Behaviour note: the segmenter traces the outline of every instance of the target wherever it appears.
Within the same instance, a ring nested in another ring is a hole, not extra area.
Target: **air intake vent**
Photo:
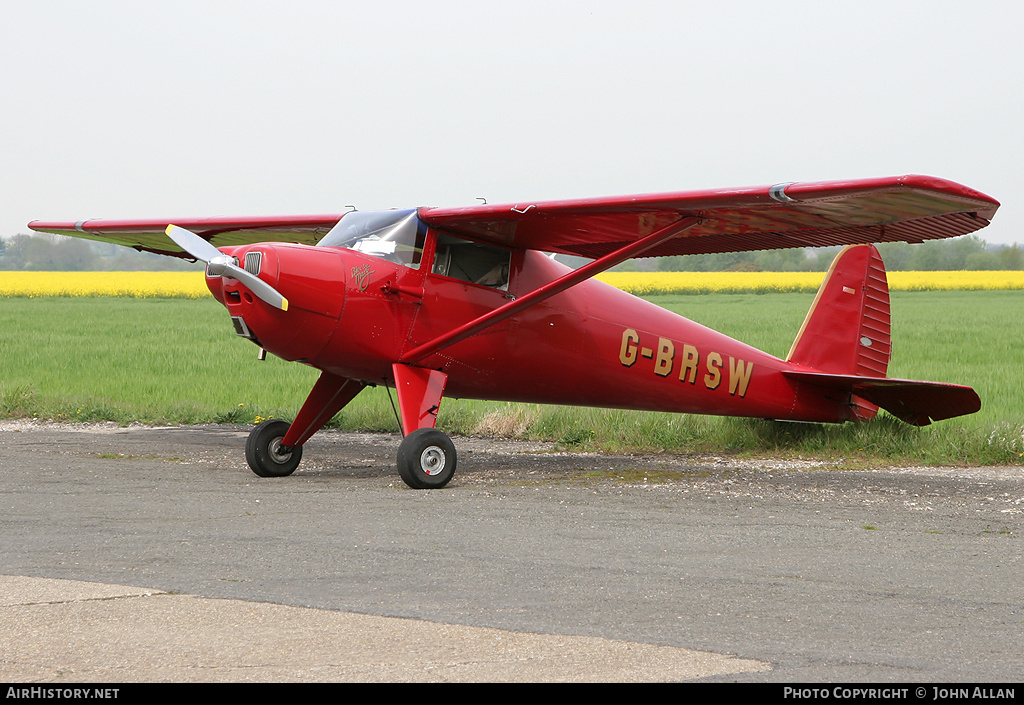
[[[235,316],[230,318],[238,336],[254,341],[256,341],[256,337],[250,330],[245,322],[241,317]]]
[[[244,269],[251,274],[259,276],[262,258],[262,252],[250,252],[246,253],[244,263]]]

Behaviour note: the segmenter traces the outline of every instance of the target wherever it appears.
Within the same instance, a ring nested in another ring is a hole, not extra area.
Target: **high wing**
[[[808,183],[603,198],[447,208],[419,208],[419,217],[428,225],[473,239],[511,247],[598,258],[615,252],[682,221],[698,223],[636,255],[646,257],[840,245],[896,241],[919,242],[971,233],[988,225],[1000,204],[989,196],[945,179],[915,175],[872,179]],[[74,222],[31,222],[30,229],[126,245],[141,250],[181,257],[191,257],[170,242],[163,232],[170,223],[194,232],[218,247],[272,241],[316,244],[345,214],[235,218],[120,220],[97,219]]]
[[[254,217],[232,218],[227,217],[129,220],[95,219],[73,222],[55,222],[33,221],[27,225],[33,230],[83,238],[132,247],[138,250],[191,259],[191,255],[176,246],[164,233],[169,224],[173,224],[195,233],[217,247],[252,244],[260,242],[289,242],[314,245],[340,220],[343,214],[324,215]]]
[[[967,234],[987,226],[1000,203],[984,194],[948,180],[913,175],[873,179],[808,183],[581,200],[420,209],[420,218],[431,226],[479,240],[520,248],[598,258],[682,219],[696,216],[701,223],[642,253],[642,257],[714,253],[896,241],[919,242]]]

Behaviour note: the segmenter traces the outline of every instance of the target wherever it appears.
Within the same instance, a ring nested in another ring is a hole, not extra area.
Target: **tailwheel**
[[[291,475],[298,465],[302,455],[302,446],[282,450],[281,442],[290,426],[287,421],[271,419],[263,422],[256,426],[248,437],[246,445],[246,460],[255,474],[262,477],[281,477]]]
[[[444,433],[432,428],[422,428],[411,433],[403,439],[398,452],[398,468],[403,481],[413,489],[435,489],[444,487],[451,480],[456,468],[456,451],[453,443]]]

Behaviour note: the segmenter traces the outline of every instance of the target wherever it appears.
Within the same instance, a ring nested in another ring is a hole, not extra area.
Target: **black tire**
[[[262,477],[284,477],[293,473],[301,460],[302,446],[292,448],[287,454],[278,452],[282,440],[290,426],[287,421],[271,419],[263,422],[256,426],[248,437],[246,445],[246,460],[255,474]]]
[[[424,428],[415,431],[404,438],[398,450],[398,467],[399,473],[405,483],[415,489],[437,489],[446,486],[455,473],[457,461],[454,443],[443,433],[433,428]]]

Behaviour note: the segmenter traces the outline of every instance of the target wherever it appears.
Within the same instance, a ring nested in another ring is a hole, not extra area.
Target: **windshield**
[[[426,229],[417,217],[415,209],[382,211],[356,211],[345,214],[336,226],[319,242],[318,246],[346,247],[393,262],[418,269],[421,260]]]

